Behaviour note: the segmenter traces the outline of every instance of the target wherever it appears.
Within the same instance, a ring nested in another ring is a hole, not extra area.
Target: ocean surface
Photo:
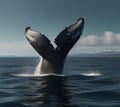
[[[120,57],[69,57],[67,58],[64,70],[64,74],[62,75],[48,74],[50,75],[42,75],[38,76],[34,74],[35,72],[36,67],[39,61],[39,58],[31,57],[13,57],[9,58],[8,57],[4,58],[0,58],[0,107],[120,107]]]

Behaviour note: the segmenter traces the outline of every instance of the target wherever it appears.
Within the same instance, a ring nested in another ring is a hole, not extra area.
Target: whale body
[[[65,59],[67,55],[71,49],[79,39],[82,34],[84,26],[84,20],[83,18],[79,18],[75,23],[67,27],[56,37],[54,43],[55,41],[56,46],[55,49],[48,38],[43,34],[39,32],[33,30],[29,27],[26,27],[25,31],[25,35],[27,39],[32,46],[39,54],[42,58],[41,57],[41,62],[40,73],[43,74],[53,73],[58,74],[62,74],[64,65]]]

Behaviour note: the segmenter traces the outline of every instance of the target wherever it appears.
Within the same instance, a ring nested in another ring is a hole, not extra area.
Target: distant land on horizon
[[[23,56],[11,55],[0,55],[1,58],[7,57],[10,58],[23,57],[40,57],[36,55],[37,56]]]
[[[120,52],[114,51],[106,51],[106,52],[92,53],[85,53],[81,54],[71,55],[69,56],[76,57],[120,57]]]
[[[120,57],[120,52],[114,51],[106,51],[106,52],[92,53],[85,53],[81,54],[80,52],[80,54],[68,55],[68,57]],[[10,55],[0,55],[0,57],[12,57],[10,58],[15,57],[39,57],[39,55],[37,56],[38,55],[34,56],[24,56]]]

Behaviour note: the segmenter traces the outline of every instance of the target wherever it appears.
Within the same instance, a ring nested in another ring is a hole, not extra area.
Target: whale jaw
[[[73,47],[80,37],[82,33],[84,26],[84,20],[83,18],[79,18],[75,23],[67,27],[59,34],[55,40],[56,41],[54,41],[57,46],[58,47],[54,48],[49,39],[44,35],[39,32],[37,32],[33,30],[29,27],[26,27],[25,31],[25,35],[27,39],[34,49],[41,55],[43,59],[41,64],[41,68],[40,69],[42,74],[51,73],[61,74],[63,70],[64,64],[65,59],[67,55],[71,49]]]

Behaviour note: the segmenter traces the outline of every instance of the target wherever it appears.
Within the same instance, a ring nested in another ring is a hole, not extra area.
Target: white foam
[[[86,72],[88,73],[83,73],[80,75],[89,76],[99,76],[103,75],[99,72]]]
[[[33,77],[35,75],[33,74],[20,73],[21,74],[12,74],[13,76],[26,77]]]
[[[38,77],[51,76],[63,76],[65,75],[51,73],[49,74],[41,74],[37,75],[33,74],[22,73],[20,74],[12,74],[13,76],[26,77]]]
[[[35,74],[33,75],[39,76],[40,74],[42,64],[43,58],[42,57],[38,60],[40,60],[38,64],[35,69]]]

